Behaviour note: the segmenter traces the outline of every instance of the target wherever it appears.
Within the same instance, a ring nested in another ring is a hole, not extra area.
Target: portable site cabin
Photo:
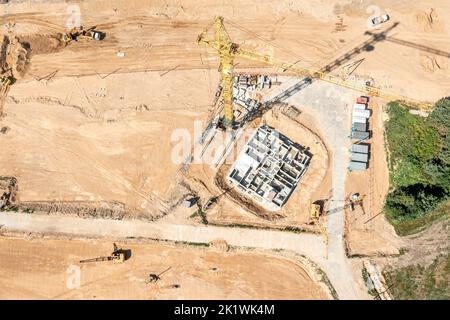
[[[368,162],[368,154],[366,153],[356,153],[352,152],[350,155],[350,157],[351,161],[364,162]]]
[[[357,131],[352,131],[351,138],[355,140],[364,140],[369,139],[370,135],[370,133],[369,132]]]
[[[364,104],[356,103],[355,105],[354,103],[353,110],[366,110],[366,105]]]
[[[362,96],[358,97],[356,101],[358,102],[356,103],[363,104],[367,104],[369,101],[369,97],[365,96]]]
[[[369,150],[369,145],[367,144],[353,144],[351,147],[351,152],[361,153],[366,154],[368,154]]]
[[[363,123],[355,122],[352,124],[352,131],[368,131],[368,126],[367,122]]]
[[[366,170],[367,168],[367,163],[365,162],[361,162],[351,161],[349,164],[348,169],[349,171]]]
[[[364,110],[354,110],[353,112],[353,116],[368,118],[369,118],[371,114],[370,110],[366,109]]]
[[[353,115],[352,119],[352,123],[362,123],[366,124],[367,122],[367,118],[363,117],[361,117]]]

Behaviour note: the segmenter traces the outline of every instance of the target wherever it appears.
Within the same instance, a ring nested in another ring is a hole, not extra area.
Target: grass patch
[[[386,138],[388,147],[390,179],[392,189],[387,197],[385,205],[385,212],[388,219],[392,224],[399,235],[406,235],[418,232],[424,229],[434,221],[448,217],[448,202],[450,195],[450,99],[442,99],[436,103],[434,110],[427,119],[410,113],[408,109],[396,102],[389,103],[389,120],[386,124]]]
[[[424,230],[435,222],[442,221],[446,220],[450,218],[450,201],[439,204],[434,210],[428,213],[421,217],[414,219],[410,220],[400,221],[393,219],[389,219],[394,227],[398,235],[403,236],[414,234],[420,232]],[[387,208],[386,213],[388,218],[392,214]]]
[[[450,254],[439,255],[430,266],[425,267],[418,265],[401,268],[396,270],[384,271],[383,273],[391,294],[398,300],[446,300],[450,299]]]

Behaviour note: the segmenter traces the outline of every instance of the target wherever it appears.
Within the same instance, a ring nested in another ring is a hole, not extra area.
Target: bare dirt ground
[[[192,134],[194,120],[206,120],[218,81],[218,59],[214,52],[196,45],[196,37],[216,14],[223,15],[231,38],[242,46],[301,66],[319,69],[371,38],[367,33],[367,19],[374,13],[368,6],[375,5],[392,20],[372,32],[380,32],[399,23],[383,39],[375,41],[369,50],[359,50],[350,60],[365,59],[350,77],[356,79],[372,79],[377,87],[420,100],[433,101],[447,95],[449,86],[450,25],[446,23],[446,15],[450,10],[450,3],[441,0],[407,2],[382,0],[302,1],[251,2],[185,1],[102,0],[79,2],[82,24],[87,27],[94,26],[107,34],[102,42],[81,41],[64,47],[58,40],[68,19],[67,2],[11,2],[0,6],[0,40],[5,35],[25,45],[27,53],[10,62],[15,68],[17,81],[0,100],[3,111],[0,126],[10,128],[0,139],[2,154],[0,161],[0,175],[17,177],[20,201],[54,200],[59,201],[117,201],[125,204],[130,217],[144,215],[152,217],[170,213],[167,218],[184,220],[191,213],[190,209],[172,207],[189,191],[181,185],[180,164],[172,162],[173,143],[171,137],[175,129],[185,129]],[[351,252],[365,254],[396,253],[398,248],[396,240],[382,215],[363,225],[359,218],[353,223],[348,215],[353,233],[347,234]],[[285,221],[302,225],[307,219],[307,199],[328,197],[331,182],[331,168],[323,165],[334,156],[318,158],[316,170],[310,170],[304,182],[317,177],[303,198],[297,197],[305,189],[300,186],[286,207],[289,212]],[[369,215],[374,216],[379,212],[387,186],[385,166],[382,161],[380,131],[375,131],[377,142],[373,144],[375,173],[370,177],[353,174],[348,177],[347,192],[374,193]],[[231,217],[240,223],[260,224],[255,215],[237,206],[218,204],[210,215],[218,218]],[[303,118],[305,126],[320,135],[324,130],[312,113]],[[235,69],[262,68],[261,64],[238,59]],[[298,134],[283,121],[273,121],[282,132],[284,127],[294,136]],[[313,142],[313,135],[305,135],[298,141]],[[193,171],[200,172],[205,169],[200,164],[190,166]],[[365,189],[368,181],[374,181],[373,191]],[[282,72],[273,67],[266,72]],[[333,73],[342,75],[342,69],[338,68]],[[331,141],[322,138],[324,147]],[[52,74],[51,80],[42,79]],[[208,193],[217,194],[212,188]]]
[[[209,67],[218,61],[195,44],[196,36],[214,15],[221,14],[233,24],[228,27],[231,38],[247,46],[293,62],[301,59],[303,64],[317,66],[363,42],[366,38],[367,20],[373,13],[368,9],[369,5],[377,5],[382,12],[390,13],[392,21],[400,23],[389,35],[397,39],[403,40],[402,44],[388,40],[377,42],[373,50],[360,53],[366,59],[357,74],[374,77],[380,85],[419,99],[436,99],[444,94],[449,82],[448,75],[448,56],[444,55],[450,51],[449,26],[444,23],[449,4],[438,0],[430,1],[417,1],[407,4],[402,1],[350,1],[346,0],[329,2],[319,1],[294,3],[287,1],[268,3],[236,2],[231,5],[204,1],[177,1],[169,5],[164,1],[123,0],[105,1],[86,1],[79,4],[84,26],[96,26],[108,35],[101,44],[78,43],[63,50],[56,50],[49,60],[48,52],[34,55],[30,74],[46,74],[55,69],[61,70],[59,75],[82,75],[109,72],[118,67],[123,68],[121,72],[155,69],[162,70],[180,65],[180,69]],[[12,2],[3,7],[3,21],[14,23],[13,32],[19,35],[35,34],[50,35],[63,32],[68,18],[66,2],[16,3]],[[439,55],[424,48],[417,49],[417,44],[441,50]],[[126,53],[122,59],[116,56],[118,50]],[[114,67],[109,59],[114,59]]]
[[[369,256],[380,255],[394,255],[399,253],[400,247],[404,244],[401,238],[396,235],[394,229],[386,219],[382,213],[384,204],[384,200],[388,192],[389,186],[389,174],[387,164],[386,152],[384,146],[384,113],[380,104],[374,102],[370,102],[369,107],[372,111],[372,115],[369,122],[369,128],[372,132],[372,137],[367,142],[370,146],[370,157],[368,170],[348,173],[346,184],[346,193],[348,198],[355,193],[359,193],[363,198],[362,206],[355,206],[353,212],[350,207],[346,207],[346,242],[349,255],[365,255]]]
[[[446,221],[438,222],[434,224],[426,230],[417,234],[404,237],[405,243],[402,251],[399,257],[395,258],[387,257],[376,258],[375,261],[384,267],[402,268],[411,265],[417,265],[426,266],[432,263],[437,256],[441,254],[448,254],[449,250],[450,236],[449,230],[450,226],[449,220]]]
[[[373,256],[369,257],[354,258],[350,260],[354,273],[354,277],[363,287],[364,283],[361,272],[363,261],[368,259],[375,264],[384,272],[390,272],[410,267],[426,268],[435,262],[436,258],[443,255],[448,255],[450,235],[449,230],[450,225],[448,221],[442,221],[434,224],[426,230],[417,234],[404,237],[401,249],[398,255],[394,256],[390,255],[384,256],[380,256],[380,252],[375,253]],[[438,270],[431,277],[429,273],[422,270],[420,274],[429,280],[433,281],[434,278],[436,282],[431,282],[432,290],[437,288],[437,284],[441,279],[435,279],[436,275],[440,272],[445,275],[449,272],[442,268],[442,270]],[[421,280],[414,278],[414,273],[412,272],[405,275],[404,281],[410,285],[414,284],[413,290],[418,290],[418,286]],[[362,254],[369,255],[367,247],[363,249]],[[375,239],[374,244],[378,249],[380,242]],[[393,291],[401,290],[394,287]],[[397,283],[392,283],[392,286],[397,286]],[[402,292],[402,294],[408,294],[408,292]]]
[[[307,127],[298,122],[297,118],[291,118],[284,114],[276,107],[261,118],[254,121],[250,126],[255,128],[263,123],[275,128],[280,128],[280,132],[299,144],[309,148],[312,155],[312,160],[310,165],[286,204],[282,209],[276,212],[268,212],[235,190],[229,190],[230,186],[227,181],[227,176],[234,160],[241,150],[239,149],[231,152],[226,162],[217,170],[212,166],[207,165],[201,166],[201,170],[195,165],[191,166],[187,175],[187,181],[193,188],[197,187],[198,192],[204,199],[216,195],[225,194],[219,198],[217,204],[212,210],[207,212],[207,218],[209,222],[217,224],[236,224],[253,225],[269,227],[286,227],[290,226],[312,230],[316,230],[308,225],[310,221],[309,210],[313,195],[321,187],[328,191],[330,187],[326,180],[328,170],[328,151],[321,138]],[[242,136],[243,141],[236,144],[242,147],[250,136]]]
[[[366,40],[367,2],[340,1],[333,3],[235,3],[231,5],[185,1],[169,5],[162,1],[86,1],[79,4],[83,26],[97,25],[97,29],[106,33],[106,39],[98,43],[83,41],[63,47],[54,39],[65,30],[67,3],[12,3],[2,6],[1,33],[29,44],[31,52],[27,72],[11,89],[5,103],[2,125],[12,129],[1,137],[6,156],[1,159],[1,173],[18,177],[21,200],[116,200],[125,203],[131,212],[142,210],[156,215],[170,207],[184,191],[178,189],[178,166],[170,161],[170,136],[175,128],[185,128],[192,132],[192,120],[206,117],[218,81],[217,58],[212,52],[195,44],[196,36],[217,13],[224,14],[231,37],[244,46],[292,62],[300,60],[299,65],[320,67]],[[449,83],[447,68],[448,58],[441,52],[437,54],[385,40],[375,44],[372,51],[362,52],[357,58],[366,58],[353,76],[375,78],[377,85],[418,99],[433,100],[443,96]],[[391,14],[392,20],[401,23],[391,32],[397,38],[450,52],[448,29],[443,19],[447,4],[438,1],[430,2],[421,1],[406,5],[401,2],[378,1],[378,6]],[[251,67],[257,64],[241,60],[238,67]],[[51,80],[37,80],[53,72],[57,72]],[[344,27],[336,27],[342,17]],[[117,52],[124,52],[124,57],[116,56]]]
[[[129,211],[148,211],[152,215],[166,209],[183,194],[183,190],[178,191],[177,176],[179,165],[171,160],[173,144],[169,140],[174,129],[184,128],[192,133],[194,120],[202,116],[201,109],[206,110],[208,101],[201,86],[193,85],[189,88],[193,95],[189,98],[176,90],[186,82],[193,82],[197,78],[207,78],[205,70],[195,72],[169,73],[162,78],[157,72],[147,73],[143,79],[141,74],[113,75],[103,80],[95,76],[85,77],[81,80],[74,78],[61,78],[47,84],[31,82],[18,85],[8,97],[7,115],[1,122],[10,128],[9,133],[2,137],[6,157],[1,157],[2,173],[9,172],[19,180],[21,201],[54,200],[115,200],[125,203]],[[123,83],[135,83],[138,85],[124,87]]]
[[[300,265],[291,259],[260,253],[251,253],[243,251],[219,251],[223,246],[212,246],[217,249],[179,247],[168,244],[145,244],[117,243],[121,248],[131,250],[131,258],[122,264],[114,264],[110,262],[100,262],[88,264],[79,264],[78,260],[107,255],[112,251],[112,243],[98,240],[26,239],[4,237],[0,239],[0,270],[2,274],[0,295],[1,299],[330,299],[321,286],[314,282]],[[71,265],[81,266],[81,280],[79,289],[68,289],[66,284],[71,273],[66,272]],[[157,283],[145,284],[150,273],[158,274],[169,268]]]

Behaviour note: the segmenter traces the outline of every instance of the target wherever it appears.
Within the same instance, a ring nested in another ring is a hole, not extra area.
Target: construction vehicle
[[[375,17],[371,21],[374,26],[377,25],[384,23],[390,20],[390,16],[386,14]]]
[[[113,263],[123,263],[125,260],[125,250],[119,249],[115,243],[113,244],[114,250],[110,256],[103,256],[95,258],[87,259],[78,261],[81,263],[97,262],[108,261],[113,261]]]
[[[362,197],[359,193],[355,193],[353,194],[352,194],[349,200],[351,210],[353,211],[355,210],[355,206],[359,205],[360,206],[363,213],[364,214],[365,214],[365,210],[363,205],[363,201],[366,195],[362,195]]]
[[[161,275],[165,273],[172,268],[170,267],[168,267],[168,268],[161,272],[162,273],[156,274],[149,274],[149,277],[147,281],[146,280],[147,285],[149,283],[156,282],[160,280],[161,280]]]
[[[12,83],[12,77],[0,76],[0,96],[4,93],[6,93],[7,92],[9,87]]]
[[[407,104],[418,109],[430,109],[432,105],[426,102],[418,101],[392,93],[386,92],[372,85],[370,81],[363,83],[356,82],[344,79],[338,76],[329,74],[330,69],[328,66],[320,71],[309,70],[303,67],[299,67],[294,64],[281,61],[269,56],[243,49],[240,45],[232,41],[229,36],[224,25],[224,17],[218,16],[197,36],[197,41],[198,45],[204,45],[216,50],[220,59],[219,69],[221,76],[224,117],[223,123],[229,131],[234,128],[233,94],[233,77],[234,61],[235,57],[240,57],[274,66],[305,77],[311,80],[318,79],[361,92],[390,101],[395,100],[403,101]],[[211,26],[214,26],[215,32],[214,38],[210,40],[205,38]],[[370,43],[366,43],[365,48],[369,47]],[[347,59],[350,55],[346,55],[344,59]],[[375,40],[379,38],[374,37]]]
[[[321,206],[319,204],[313,203],[312,205],[311,203],[310,213],[310,217],[312,221],[318,221],[321,213]]]
[[[67,33],[66,32],[63,36],[63,40],[65,43],[69,43],[73,41],[77,41],[81,39],[91,39],[97,41],[103,40],[104,38],[104,33],[103,33],[99,31],[95,30],[95,27],[92,27],[86,30],[83,30],[83,27],[78,28],[74,28]]]
[[[1,76],[0,77],[0,83],[1,85],[6,87],[10,85],[11,85],[12,82],[10,78],[9,77]]]
[[[310,209],[310,217],[311,221],[310,224],[317,226],[321,235],[323,236],[323,240],[325,245],[325,253],[324,255],[327,259],[328,255],[328,236],[327,231],[320,220],[320,216],[321,216],[324,203],[324,202],[319,200],[312,203]]]

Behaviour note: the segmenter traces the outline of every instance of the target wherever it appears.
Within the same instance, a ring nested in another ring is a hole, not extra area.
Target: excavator
[[[318,200],[318,201],[313,202],[310,207],[310,223],[313,225],[317,226],[321,235],[323,236],[323,240],[325,245],[325,253],[324,255],[327,259],[328,255],[328,236],[326,228],[320,218],[322,214],[324,205],[323,201]]]
[[[9,87],[12,83],[12,81],[11,77],[1,76],[0,77],[0,95],[2,95],[5,91],[6,93]]]
[[[110,256],[103,256],[95,258],[87,259],[78,261],[81,263],[97,262],[108,261],[113,261],[113,263],[123,263],[125,260],[125,250],[121,249],[119,249],[115,243],[113,244],[114,250]]]
[[[92,27],[84,31],[82,26],[79,28],[74,28],[67,33],[66,32],[63,36],[63,40],[65,43],[69,43],[73,41],[77,41],[81,39],[89,39],[97,41],[103,40],[105,35],[105,34],[99,31],[95,30],[95,27]]]

